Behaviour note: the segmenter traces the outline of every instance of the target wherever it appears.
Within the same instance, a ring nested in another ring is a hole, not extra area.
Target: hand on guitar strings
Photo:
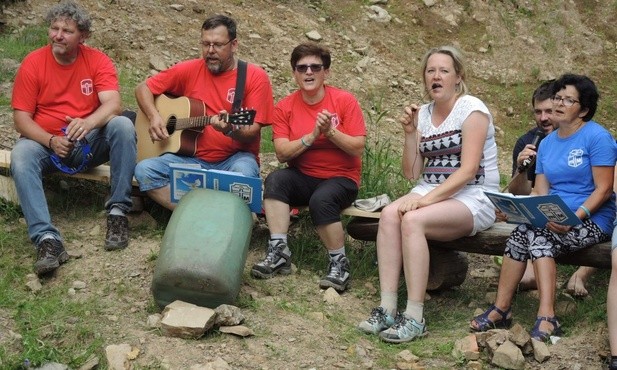
[[[221,110],[217,116],[212,116],[212,120],[210,124],[214,129],[226,135],[230,133],[236,129],[232,124],[228,122],[228,112],[225,110]]]
[[[165,140],[170,137],[165,122],[158,113],[152,117],[150,121],[149,134],[151,139],[153,143],[156,141],[161,141]]]

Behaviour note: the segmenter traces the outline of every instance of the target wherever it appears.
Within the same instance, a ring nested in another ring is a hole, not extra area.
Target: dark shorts
[[[308,176],[293,168],[285,168],[270,173],[265,180],[264,199],[274,199],[293,206],[308,206],[314,226],[331,224],[340,221],[340,212],[351,205],[358,195],[358,187],[354,181],[345,177],[335,177],[327,179],[321,179]]]
[[[552,232],[545,228],[536,228],[526,224],[522,224],[513,230],[506,243],[505,255],[515,260],[524,262],[528,259],[534,261],[539,258],[546,257],[555,258],[560,255],[571,253],[590,246],[610,240],[610,235],[603,232],[594,222],[589,219],[585,219],[582,224],[571,228],[567,233],[561,234]]]

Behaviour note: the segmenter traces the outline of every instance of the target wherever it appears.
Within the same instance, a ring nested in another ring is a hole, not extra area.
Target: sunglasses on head
[[[322,70],[323,68],[323,64],[298,64],[295,66],[295,70],[301,73],[305,73],[310,68],[312,72],[318,72]]]

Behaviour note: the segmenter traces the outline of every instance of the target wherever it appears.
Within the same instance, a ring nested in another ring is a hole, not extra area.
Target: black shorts
[[[323,179],[308,176],[293,168],[285,168],[270,173],[265,180],[264,199],[274,199],[293,206],[308,206],[314,226],[331,224],[340,221],[340,212],[351,205],[358,195],[358,187],[354,181],[346,177],[335,177]]]

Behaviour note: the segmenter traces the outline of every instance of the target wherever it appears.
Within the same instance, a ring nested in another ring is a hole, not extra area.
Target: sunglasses
[[[294,67],[297,72],[304,73],[309,69],[309,67],[312,72],[319,72],[324,68],[323,64],[299,64]]]

